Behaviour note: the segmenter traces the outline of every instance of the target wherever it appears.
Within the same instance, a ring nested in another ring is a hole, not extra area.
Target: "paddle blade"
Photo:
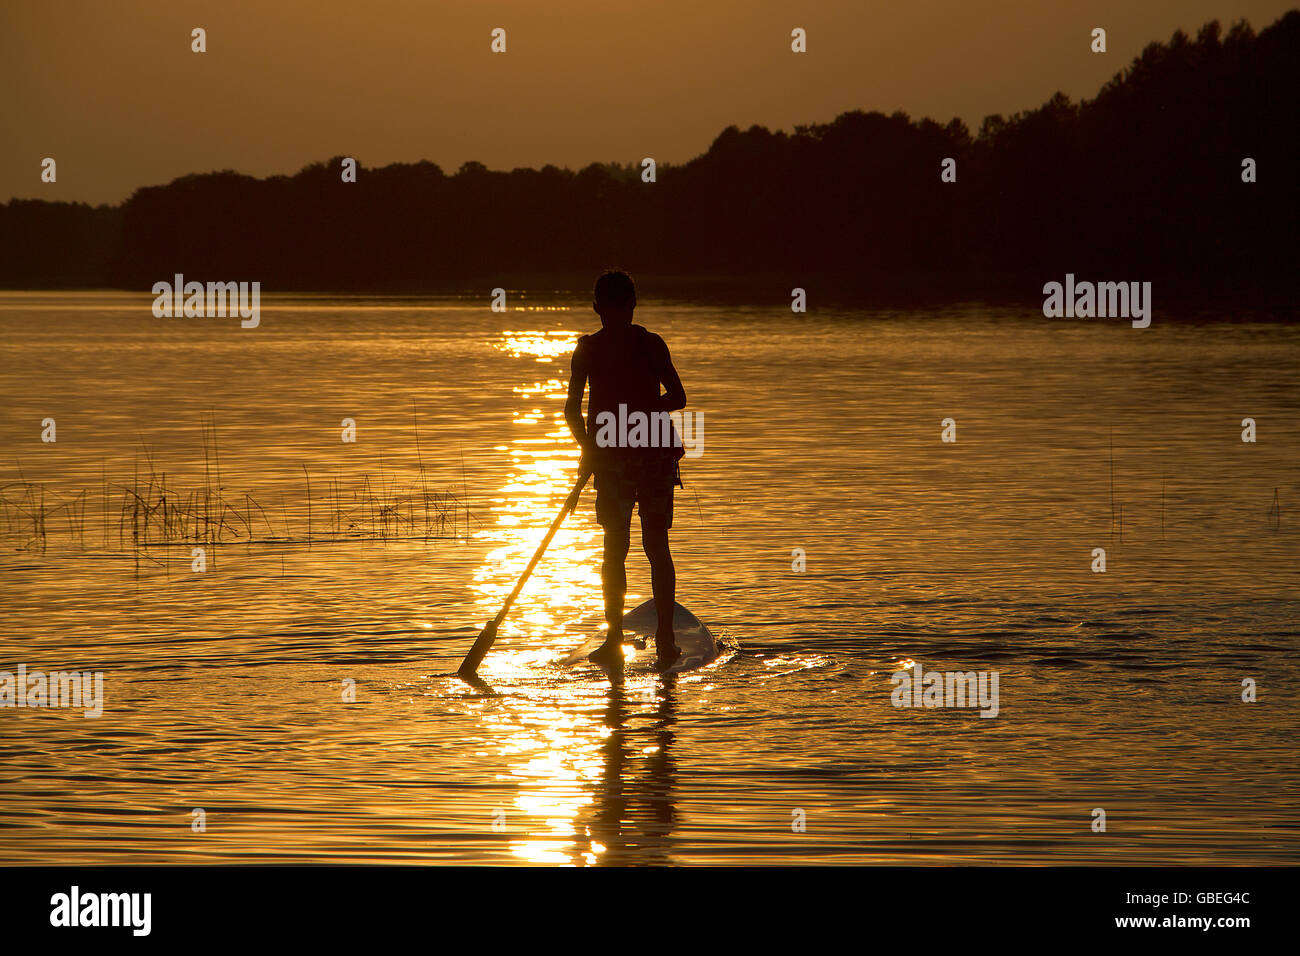
[[[498,624],[495,620],[489,622],[480,633],[470,651],[466,656],[457,672],[461,677],[476,676],[477,668],[495,640],[497,635]]]

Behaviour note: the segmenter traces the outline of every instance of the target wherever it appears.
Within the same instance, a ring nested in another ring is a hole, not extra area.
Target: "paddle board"
[[[675,603],[673,622],[676,644],[681,651],[681,657],[663,673],[678,673],[706,666],[717,660],[727,649],[726,645],[716,640],[705,624],[679,603]],[[652,598],[625,615],[623,624],[624,642],[624,670],[630,672],[653,671],[656,658],[654,637],[657,626],[657,612],[655,603]],[[561,664],[570,665],[586,662],[590,654],[603,643],[605,636],[604,631],[592,637],[562,660]]]

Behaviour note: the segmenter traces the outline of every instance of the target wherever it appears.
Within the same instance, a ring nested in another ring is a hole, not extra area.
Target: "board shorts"
[[[639,505],[639,512],[643,526],[648,516],[663,518],[665,527],[671,528],[673,516],[673,488],[681,485],[677,460],[667,455],[652,455],[633,457],[618,457],[601,463],[594,471],[597,520],[604,529],[625,529],[629,526],[634,504]]]

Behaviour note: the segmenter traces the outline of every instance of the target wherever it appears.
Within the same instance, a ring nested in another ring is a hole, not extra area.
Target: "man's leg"
[[[643,548],[651,566],[652,588],[658,618],[656,636],[656,648],[660,658],[675,659],[679,652],[676,646],[672,622],[675,604],[676,575],[669,544],[667,523],[661,515],[644,515],[642,519],[642,536]]]
[[[622,660],[622,638],[623,608],[626,591],[625,563],[629,548],[631,515],[633,502],[622,473],[617,467],[607,471],[598,469],[595,473],[597,518],[604,532],[603,559],[601,569],[602,589],[605,607],[605,617],[608,627],[606,640],[593,656]]]
[[[612,522],[604,528],[604,548],[601,574],[608,634],[606,645],[621,644],[624,602],[626,591],[626,578],[625,563],[630,544],[630,514],[626,522]]]

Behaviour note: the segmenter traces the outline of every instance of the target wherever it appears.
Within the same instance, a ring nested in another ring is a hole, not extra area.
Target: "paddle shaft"
[[[497,631],[515,600],[521,592],[526,582],[567,515],[575,509],[582,491],[592,472],[583,470],[574,487],[523,573],[517,584],[494,619],[487,624],[464,659],[458,671],[462,676],[476,674],[479,665],[496,639]]]

